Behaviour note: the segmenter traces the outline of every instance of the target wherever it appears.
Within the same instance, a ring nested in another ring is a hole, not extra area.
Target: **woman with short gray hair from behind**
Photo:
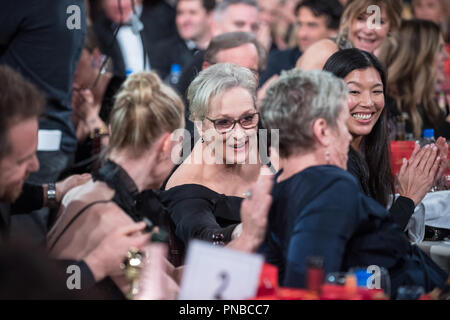
[[[201,72],[188,88],[188,99],[190,103],[190,113],[200,135],[191,153],[175,171],[168,181],[161,198],[169,210],[173,224],[173,230],[177,238],[178,251],[182,252],[190,240],[194,238],[214,242],[227,244],[231,247],[248,251],[255,250],[263,239],[266,225],[266,216],[270,200],[271,176],[259,175],[262,171],[258,153],[257,135],[259,115],[255,105],[256,78],[249,69],[226,63],[220,63],[211,66]],[[183,255],[173,258],[172,262],[177,265],[183,260]],[[252,187],[256,183],[258,188]]]
[[[308,260],[314,257],[322,260],[325,274],[333,272],[345,272],[356,267],[376,265],[389,271],[393,291],[385,294],[394,296],[399,285],[421,285],[428,292],[444,284],[447,275],[429,258],[416,247],[412,247],[402,230],[390,217],[389,212],[376,201],[362,193],[354,177],[346,171],[349,146],[352,139],[346,124],[349,114],[347,106],[347,84],[328,72],[292,70],[284,73],[269,89],[260,109],[264,126],[268,129],[280,128],[280,168],[272,193],[273,201],[269,214],[269,221],[266,239],[259,250],[266,258],[266,262],[275,264],[280,271],[279,278],[280,286],[305,288]]]

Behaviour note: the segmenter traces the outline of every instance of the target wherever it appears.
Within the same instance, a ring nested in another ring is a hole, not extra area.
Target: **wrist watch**
[[[47,184],[47,206],[50,208],[56,208],[58,205],[56,198],[56,187],[55,183],[51,183],[53,182]]]

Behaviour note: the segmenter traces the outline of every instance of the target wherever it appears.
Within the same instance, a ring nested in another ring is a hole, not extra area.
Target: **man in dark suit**
[[[176,35],[175,18],[175,9],[167,2],[163,0],[156,1],[128,0],[101,0],[103,11],[94,23],[94,28],[100,43],[100,48],[103,53],[111,58],[113,62],[114,74],[121,76],[125,76],[129,73],[152,69],[152,54],[155,47],[160,41]]]
[[[256,35],[259,30],[259,10],[257,0],[223,0],[217,4],[214,10],[212,22],[212,34],[214,37],[225,33],[239,31],[248,32]],[[184,99],[188,87],[197,74],[202,70],[204,51],[199,51],[194,57],[189,65],[184,70],[176,87],[177,90]]]
[[[211,28],[210,21],[212,12],[215,6],[215,0],[178,0],[176,18],[177,35],[160,43],[156,46],[152,55],[152,67],[159,75],[163,79],[170,83],[168,77],[171,72],[171,67],[176,64],[183,68],[191,61],[194,54],[199,50],[205,50],[211,38]]]
[[[0,19],[1,23],[0,42],[0,65],[6,65],[17,71],[44,92],[46,99],[43,115],[39,120],[39,142],[37,156],[41,164],[39,170],[30,175],[28,182],[39,184],[57,180],[62,172],[71,165],[77,145],[77,141],[72,120],[72,110],[71,101],[73,76],[83,45],[86,28],[85,0],[42,0],[38,1],[18,0],[14,1],[0,0]],[[47,209],[27,216],[25,220],[20,222],[21,229],[26,226],[27,231],[34,233],[37,239],[45,238],[49,216]]]
[[[336,35],[339,25],[340,18],[343,8],[338,0],[304,0],[297,5],[295,9],[296,21],[297,47],[292,48],[281,51],[272,52],[269,56],[268,61],[267,68],[261,76],[260,83],[261,86],[272,77],[279,74],[284,70],[288,70],[294,68],[298,59],[305,50],[314,43],[325,38],[330,38]]]

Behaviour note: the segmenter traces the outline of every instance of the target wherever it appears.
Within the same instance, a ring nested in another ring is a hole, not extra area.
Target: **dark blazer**
[[[281,71],[288,70],[294,68],[298,59],[301,55],[301,51],[296,47],[280,51],[272,51],[269,55],[266,69],[260,76],[260,87],[271,77],[276,74],[280,74]]]
[[[0,244],[7,241],[7,240],[9,236],[10,214],[10,208],[9,204],[4,203],[0,202]]]
[[[182,70],[191,62],[195,52],[199,50],[197,49],[190,50],[187,46],[185,41],[177,34],[169,39],[163,41],[156,45],[152,54],[152,62],[151,60],[152,69],[157,72],[160,77],[167,82],[169,76],[171,71],[171,67],[173,64],[177,64],[181,66]]]
[[[155,4],[145,2],[140,19],[144,26],[141,35],[143,42],[150,60],[150,65],[152,65],[152,54],[155,47],[160,41],[176,35],[175,14],[175,9],[164,1],[160,1]],[[94,23],[94,29],[100,43],[100,48],[103,53],[111,58],[113,62],[114,73],[119,76],[125,76],[125,65],[119,43],[114,39],[114,35],[117,25],[110,20],[106,16],[102,15]]]
[[[24,78],[37,86],[46,96],[46,107],[42,116],[39,121],[39,129],[56,129],[62,131],[61,150],[67,153],[75,153],[77,140],[71,116],[72,112],[71,99],[74,72],[81,54],[85,35],[86,23],[84,0],[62,0],[58,1],[48,0],[20,0],[14,1],[0,0],[0,19],[1,23],[0,40],[0,65],[7,65],[21,74]],[[70,16],[66,11],[70,5],[76,5],[81,9],[80,28],[69,29],[67,23]]]

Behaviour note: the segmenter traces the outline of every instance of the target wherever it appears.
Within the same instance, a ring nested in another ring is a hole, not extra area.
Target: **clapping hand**
[[[433,185],[437,174],[441,159],[438,153],[438,147],[435,145],[427,145],[421,148],[417,143],[409,160],[404,159],[398,177],[398,188],[400,195],[412,199],[416,207],[422,200]]]

